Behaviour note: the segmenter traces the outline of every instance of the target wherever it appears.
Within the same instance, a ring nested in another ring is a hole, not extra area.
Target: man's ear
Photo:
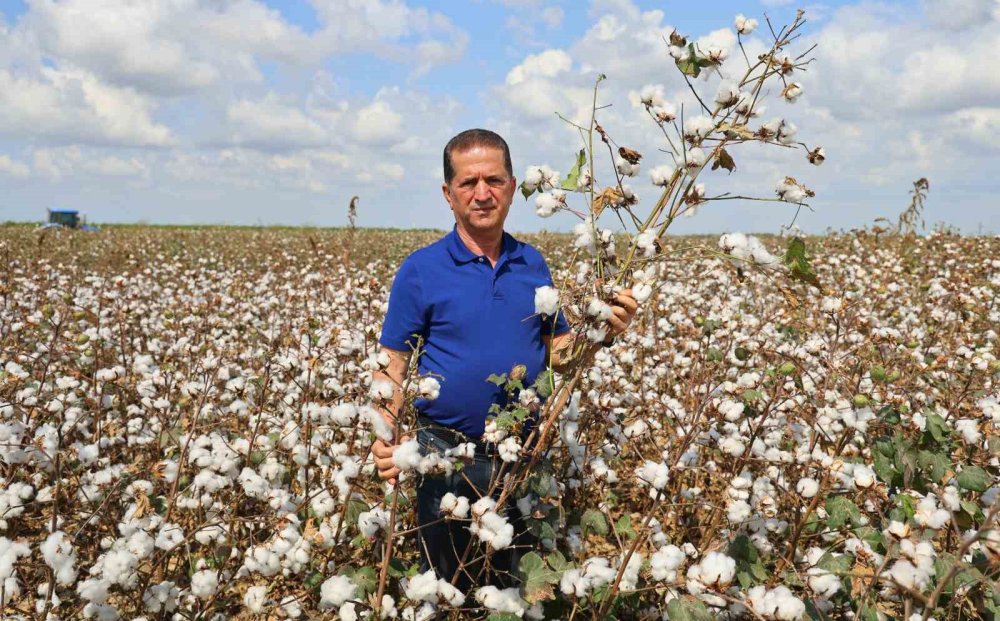
[[[449,183],[445,182],[441,185],[443,195],[450,208],[453,209],[452,202],[452,198],[450,194],[449,187]]]

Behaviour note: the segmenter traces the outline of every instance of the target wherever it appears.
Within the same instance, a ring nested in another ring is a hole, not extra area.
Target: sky
[[[871,226],[879,217],[893,221],[907,205],[912,181],[925,176],[931,181],[925,219],[972,233],[1000,233],[1000,141],[1000,72],[987,69],[1000,48],[1000,0],[853,2],[607,0],[0,0],[0,221],[41,221],[47,208],[79,209],[92,222],[267,224],[344,226],[350,197],[359,196],[359,226],[447,229],[454,220],[441,195],[441,148],[453,134],[470,127],[493,128],[509,141],[517,177],[530,165],[545,164],[565,174],[581,144],[578,132],[555,114],[580,122],[589,118],[594,79],[603,72],[598,119],[616,141],[646,155],[633,184],[641,210],[650,208],[658,196],[647,175],[649,168],[670,162],[662,133],[637,101],[644,86],[660,86],[667,100],[690,111],[696,104],[668,54],[665,39],[674,28],[705,46],[726,47],[730,53],[720,72],[694,84],[711,98],[720,80],[746,69],[733,26],[736,13],[761,20],[761,27],[743,42],[751,52],[767,46],[764,14],[776,25],[788,23],[802,7],[808,20],[792,53],[816,46],[806,70],[794,72],[805,93],[793,104],[771,92],[760,122],[779,117],[798,126],[798,139],[827,153],[823,166],[810,166],[802,151],[748,144],[732,149],[737,169],[702,173],[708,192],[774,198],[776,183],[791,175],[817,193],[795,223],[809,234]],[[794,206],[774,202],[720,201],[709,203],[671,229],[679,233],[776,232],[795,215]],[[535,214],[533,201],[516,196],[507,224],[508,231],[568,230],[578,221],[565,212],[544,220]],[[597,162],[597,181],[610,177],[610,163]],[[570,197],[571,206],[583,207],[582,197]]]

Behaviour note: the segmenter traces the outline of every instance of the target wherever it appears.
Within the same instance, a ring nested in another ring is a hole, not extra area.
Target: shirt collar
[[[457,227],[453,227],[452,231],[448,234],[446,245],[449,253],[454,261],[458,264],[468,263],[476,260],[479,256],[470,251],[462,241],[457,232]],[[522,245],[508,233],[504,232],[502,239],[500,256],[497,262],[499,264],[520,257],[522,253]]]

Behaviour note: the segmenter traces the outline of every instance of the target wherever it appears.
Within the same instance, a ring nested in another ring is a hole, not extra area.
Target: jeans
[[[468,595],[470,588],[489,584],[502,588],[517,586],[516,570],[520,557],[534,546],[534,539],[528,532],[512,497],[508,502],[506,514],[499,506],[496,511],[505,516],[514,527],[515,537],[511,546],[493,553],[484,561],[485,546],[468,531],[469,520],[441,520],[440,502],[447,493],[468,497],[471,505],[486,494],[503,463],[497,455],[486,452],[478,445],[473,461],[451,475],[424,475],[416,488],[417,514],[422,571],[433,568],[438,576],[450,582],[461,565],[463,566],[455,586]],[[417,439],[423,453],[437,451],[441,453],[456,445],[424,427],[417,431]],[[498,496],[503,486],[499,483],[492,497]],[[471,540],[472,546],[465,554]],[[464,555],[465,563],[460,563]]]

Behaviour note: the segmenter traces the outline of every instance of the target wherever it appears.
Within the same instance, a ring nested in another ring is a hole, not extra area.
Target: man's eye
[[[497,187],[501,187],[506,184],[506,180],[502,178],[491,178],[488,182],[490,186]]]

